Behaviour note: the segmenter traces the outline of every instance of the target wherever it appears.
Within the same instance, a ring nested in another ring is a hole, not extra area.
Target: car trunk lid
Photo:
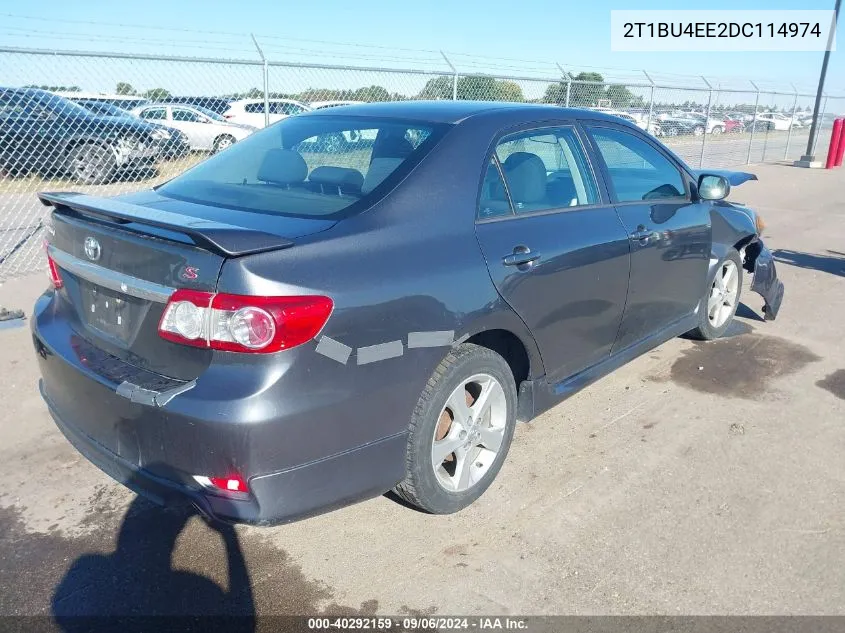
[[[43,203],[54,207],[48,249],[62,276],[63,288],[58,292],[57,307],[77,334],[111,357],[137,368],[180,380],[195,379],[211,362],[212,352],[207,349],[179,345],[162,339],[158,333],[158,325],[168,299],[175,289],[184,288],[207,292],[215,292],[220,271],[226,259],[294,246],[293,239],[328,228],[335,222],[274,217],[272,222],[262,222],[251,214],[177,201],[150,192],[117,198],[101,198],[79,194],[47,193],[38,195]],[[229,217],[239,223],[223,221]]]

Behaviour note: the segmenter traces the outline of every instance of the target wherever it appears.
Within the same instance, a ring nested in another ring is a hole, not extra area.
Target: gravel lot
[[[418,513],[385,496],[306,521],[275,528],[213,528],[181,508],[164,511],[140,500],[78,456],[53,425],[36,391],[37,371],[27,328],[0,329],[0,482],[0,614],[214,613],[303,614],[845,614],[845,347],[842,343],[845,280],[845,172],[804,170],[770,164],[752,168],[761,178],[736,190],[732,196],[760,208],[768,225],[766,242],[776,250],[787,295],[778,321],[764,324],[759,315],[760,299],[746,290],[741,316],[730,337],[708,344],[675,339],[606,377],[528,425],[518,426],[511,452],[497,482],[477,504],[455,516],[437,517]],[[28,309],[47,281],[39,275],[8,282],[0,289],[0,306]]]

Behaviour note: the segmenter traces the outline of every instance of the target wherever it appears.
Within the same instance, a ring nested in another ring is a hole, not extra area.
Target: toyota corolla
[[[761,240],[762,220],[752,209],[725,200],[731,188],[755,177],[745,173],[694,171],[658,141],[625,121],[596,112],[531,105],[461,102],[407,102],[348,106],[307,113],[270,126],[153,190],[108,198],[66,193],[41,193],[41,201],[52,206],[47,253],[52,286],[36,303],[31,327],[42,374],[40,390],[59,428],[81,453],[114,478],[161,502],[185,496],[211,518],[263,524],[287,521],[394,490],[405,500],[431,513],[452,513],[472,503],[490,486],[506,456],[517,422],[530,420],[597,378],[673,337],[686,333],[704,340],[720,337],[733,319],[747,270],[766,318],[775,319],[784,293],[770,253]],[[337,144],[337,137],[373,138],[371,143]]]

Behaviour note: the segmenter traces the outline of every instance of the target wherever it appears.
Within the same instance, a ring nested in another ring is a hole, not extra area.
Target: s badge
[[[180,275],[181,279],[186,280],[197,280],[199,273],[199,268],[190,266],[185,266]]]

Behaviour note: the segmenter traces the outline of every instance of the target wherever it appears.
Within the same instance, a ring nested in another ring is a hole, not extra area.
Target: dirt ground
[[[845,173],[770,165],[749,168],[761,177],[731,194],[761,210],[767,224],[766,241],[775,251],[787,294],[777,322],[763,323],[760,298],[745,290],[739,320],[728,337],[706,345],[678,338],[635,360],[517,431],[508,460],[494,485],[474,506],[454,516],[429,516],[409,509],[386,496],[305,521],[274,528],[214,528],[182,508],[164,511],[140,500],[80,457],[55,428],[38,394],[36,364],[27,327],[0,330],[0,614],[219,613],[302,614],[845,614],[845,344]],[[39,275],[8,282],[0,289],[0,306],[29,310],[47,280]]]

